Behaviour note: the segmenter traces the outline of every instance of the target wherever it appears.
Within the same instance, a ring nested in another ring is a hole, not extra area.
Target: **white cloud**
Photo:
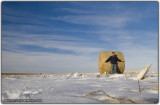
[[[57,11],[65,11],[78,14],[87,14],[91,13],[91,11],[78,9],[68,8],[59,8],[61,9],[57,9]]]
[[[105,16],[89,15],[81,15],[79,16],[75,15],[77,16],[70,15],[70,16],[54,17],[50,17],[52,18],[50,19],[63,21],[76,24],[92,25],[100,25],[109,27],[114,28],[121,28],[125,26],[130,19],[129,17],[119,16]]]
[[[101,40],[108,41],[112,41],[114,37],[114,41],[115,39],[117,43],[124,42],[138,42],[139,44],[154,45],[152,44],[157,45],[157,43],[154,43],[158,41],[157,38],[158,38],[158,34],[157,32],[145,31],[137,31],[131,30],[133,31],[127,30],[104,30],[106,31],[102,30],[101,32],[101,30],[97,32],[100,34],[101,34],[100,37]]]
[[[32,72],[38,73],[42,72],[43,73],[51,73],[51,72],[55,73],[59,73],[78,72],[98,72],[98,57],[96,56],[75,55],[64,54],[46,53],[35,53],[31,52],[25,53],[27,52],[21,53],[16,53],[12,52],[2,51],[2,72],[21,72],[34,73]]]
[[[9,36],[11,37],[4,37],[2,41],[2,45],[6,47],[6,49],[12,50],[14,51],[18,51],[22,49],[19,49],[19,46],[22,45],[28,45],[39,46],[43,48],[49,48],[51,49],[56,48],[62,50],[67,50],[75,52],[80,54],[83,53],[92,53],[97,52],[101,50],[102,50],[102,48],[89,46],[87,41],[86,40],[74,37],[62,35],[52,35],[34,34],[28,34],[18,33],[4,32],[1,34],[4,34]]]
[[[49,72],[59,73],[70,72],[98,72],[98,63],[97,65],[98,58],[98,52],[101,48],[92,47],[88,45],[84,41],[86,40],[78,38],[66,36],[64,35],[52,35],[32,34],[17,33],[11,32],[3,32],[2,34],[6,36],[6,35],[9,37],[3,37],[2,44],[3,48],[4,48],[11,51],[2,50],[2,72],[32,72],[30,73],[37,72],[44,72],[42,73]],[[70,54],[62,54],[54,53],[34,52],[20,49],[19,46],[22,45],[30,45],[39,46],[45,48],[50,48],[48,49],[57,48],[63,50],[69,50],[79,54],[78,55]],[[93,53],[97,53],[97,54],[91,54]]]
[[[141,46],[136,44],[124,44],[126,45],[122,44],[124,45],[119,45],[119,49],[121,52],[122,50],[126,59],[126,68],[130,70],[139,70],[143,68],[148,64],[150,63],[152,64],[151,69],[152,70],[158,70],[158,49],[153,49],[145,46]]]

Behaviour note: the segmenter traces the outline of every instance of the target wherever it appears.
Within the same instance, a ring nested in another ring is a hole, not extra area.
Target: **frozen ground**
[[[86,74],[74,73],[73,75],[69,74],[61,75],[46,75],[44,79],[42,75],[36,76],[31,75],[27,76],[27,75],[2,77],[2,103],[9,103],[4,99],[41,99],[42,102],[26,102],[29,103],[98,103],[135,103],[157,103],[159,99],[158,96],[158,90],[153,88],[159,85],[158,84],[158,74],[148,74],[146,79],[142,80],[140,80],[140,84],[141,92],[139,92],[138,83],[138,81],[133,79],[138,75],[136,74],[109,74],[108,77],[104,77],[102,74],[99,78],[95,76],[99,73],[90,73]],[[96,92],[98,93],[92,91],[96,91],[99,90],[103,90],[99,92]],[[17,103],[15,102],[10,102],[13,103]],[[109,96],[105,95],[108,94]],[[104,91],[105,93],[102,92]]]

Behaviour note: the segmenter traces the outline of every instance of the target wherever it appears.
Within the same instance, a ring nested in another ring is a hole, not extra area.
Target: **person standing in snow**
[[[122,62],[124,62],[119,59],[118,58],[116,54],[115,56],[115,52],[112,52],[112,56],[111,56],[104,62],[109,62],[110,60],[111,64],[111,67],[112,73],[116,73],[117,71],[117,61]]]

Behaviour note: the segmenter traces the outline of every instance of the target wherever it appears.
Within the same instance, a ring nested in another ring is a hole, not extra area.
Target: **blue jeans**
[[[112,73],[116,73],[117,71],[117,64],[111,64],[111,67]]]

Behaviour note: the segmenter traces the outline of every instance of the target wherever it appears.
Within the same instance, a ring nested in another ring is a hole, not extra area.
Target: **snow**
[[[45,76],[43,79],[43,75],[29,75],[9,76],[5,77],[7,76],[2,77],[2,103],[10,103],[5,101],[5,99],[40,99],[43,101],[41,102],[33,102],[36,103],[89,103],[97,103],[95,104],[104,103],[131,103],[130,101],[122,100],[118,100],[111,97],[122,98],[126,99],[130,99],[135,102],[138,103],[153,103],[153,102],[157,103],[159,98],[158,97],[158,90],[154,90],[153,88],[157,86],[158,86],[158,74],[156,74],[148,73],[147,78],[143,80],[140,80],[140,84],[141,92],[139,92],[138,84],[138,80],[133,80],[136,78],[137,74],[110,74],[106,77],[102,76],[101,74],[99,78],[95,76],[99,73],[67,73],[69,74],[57,75],[45,74]],[[92,92],[98,90],[102,90],[107,94],[111,96],[110,98],[106,96],[103,92],[99,92],[88,96],[86,97],[85,95]],[[12,103],[17,103],[15,102],[9,102]],[[32,103],[30,102],[25,102],[28,103]]]

